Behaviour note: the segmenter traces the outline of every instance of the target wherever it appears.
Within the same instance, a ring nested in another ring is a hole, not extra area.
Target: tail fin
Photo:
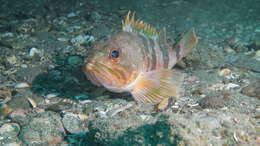
[[[192,29],[182,35],[176,42],[173,46],[173,47],[176,52],[177,61],[181,60],[184,57],[189,53],[191,52],[192,48],[195,48],[197,44],[198,40],[198,37],[196,36],[194,28],[192,28]]]

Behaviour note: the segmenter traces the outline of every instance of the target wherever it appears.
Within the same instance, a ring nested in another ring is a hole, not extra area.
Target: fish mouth
[[[92,68],[93,64],[87,64],[85,68],[85,73],[87,77],[94,85],[99,86],[101,85],[97,79],[97,77],[92,69],[94,68]]]
[[[107,88],[114,88],[122,86],[125,83],[126,79],[125,75],[123,71],[118,69],[112,68],[105,64],[97,62],[88,62],[85,67],[86,71],[87,72],[85,72],[88,79],[94,84],[99,86],[102,85]]]

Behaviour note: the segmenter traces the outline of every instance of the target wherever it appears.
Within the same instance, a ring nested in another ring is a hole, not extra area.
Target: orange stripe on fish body
[[[164,28],[161,32],[157,32],[154,28],[140,20],[135,20],[134,15],[129,12],[123,22],[123,31],[112,36],[106,41],[95,47],[96,51],[90,60],[86,65],[92,67],[85,67],[87,76],[97,84],[101,84],[109,90],[116,92],[130,92],[137,101],[145,103],[158,103],[167,98],[178,98],[182,90],[182,86],[184,75],[171,69],[179,60],[187,55],[196,45],[198,40],[193,29],[184,34],[172,47],[166,42],[166,32]]]

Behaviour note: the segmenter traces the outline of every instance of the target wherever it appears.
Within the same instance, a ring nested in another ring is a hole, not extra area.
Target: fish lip
[[[100,72],[102,72],[101,74],[96,72],[98,69],[96,68],[101,67],[95,62],[88,62],[85,67],[87,78],[94,84],[98,86],[102,85],[104,86],[103,82],[104,84],[104,82],[108,83],[110,80],[109,77],[107,77],[104,73],[103,75],[104,70]],[[108,85],[108,86],[112,86],[114,84],[110,83]]]
[[[86,64],[85,68],[87,77],[93,84],[97,85],[98,82],[98,85],[101,85],[108,89],[116,89],[118,88],[117,84],[118,84],[116,79],[112,79],[111,75],[112,75],[111,71],[103,64],[98,62],[91,61],[87,63]]]
[[[94,64],[94,63],[89,62],[87,63],[86,64],[86,69],[89,70],[93,70]]]
[[[89,80],[95,85],[100,86],[101,84],[96,75],[96,74],[94,70],[95,64],[90,62],[89,62],[85,64],[85,73],[88,79]]]

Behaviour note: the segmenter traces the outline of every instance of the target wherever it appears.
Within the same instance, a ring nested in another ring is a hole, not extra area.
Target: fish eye
[[[113,58],[118,58],[120,54],[118,50],[114,50],[112,51],[110,56]]]

